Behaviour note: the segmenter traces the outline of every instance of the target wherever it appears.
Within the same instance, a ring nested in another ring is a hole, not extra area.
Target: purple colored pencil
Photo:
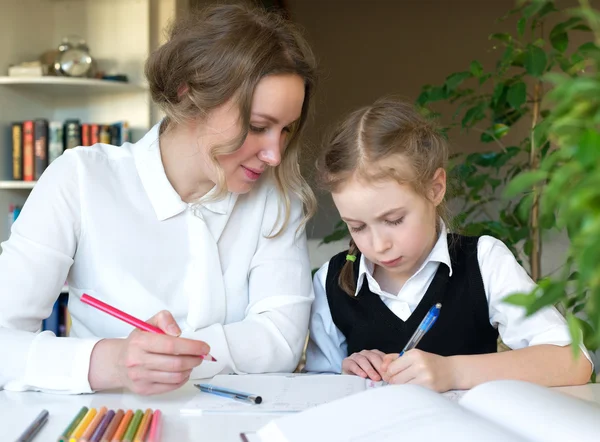
[[[115,415],[115,410],[109,410],[100,423],[98,427],[91,437],[90,442],[99,442],[106,429],[112,420]]]

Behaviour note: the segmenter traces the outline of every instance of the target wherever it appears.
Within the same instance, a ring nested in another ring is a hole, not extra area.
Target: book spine
[[[23,181],[33,181],[34,177],[34,157],[35,159],[34,150],[34,121],[24,121],[23,124]]]
[[[90,129],[90,139],[91,145],[93,145],[99,143],[99,125],[97,124],[91,124]]]
[[[58,121],[54,121],[49,123],[49,163],[55,160],[63,153],[64,149],[63,123]]]
[[[105,144],[111,144],[111,126],[107,125],[101,125],[100,127],[99,142]]]
[[[90,124],[84,123],[82,124],[81,125],[81,135],[82,141],[81,145],[84,146],[90,146],[91,144]]]
[[[79,120],[74,119],[70,120],[66,120],[64,124],[65,149],[70,149],[81,145],[81,128]]]
[[[35,161],[34,174],[36,181],[40,178],[42,174],[48,166],[48,121],[43,119],[39,119],[34,122],[35,152]]]
[[[13,171],[12,176],[14,180],[23,180],[23,147],[22,142],[23,138],[22,131],[22,123],[17,122],[12,124],[12,147]]]

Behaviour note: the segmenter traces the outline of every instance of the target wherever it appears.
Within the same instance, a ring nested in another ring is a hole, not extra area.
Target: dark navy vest
[[[396,353],[401,351],[431,307],[438,302],[442,304],[440,315],[431,329],[422,339],[416,348],[443,356],[480,354],[497,352],[498,331],[489,323],[489,310],[477,257],[477,249],[478,237],[470,237],[448,234],[448,243],[453,273],[449,278],[449,268],[441,262],[427,292],[406,322],[397,317],[383,302],[380,297],[369,290],[368,283],[364,280],[361,289],[356,297],[349,296],[339,287],[338,280],[347,252],[343,252],[335,256],[330,260],[326,282],[326,291],[329,305],[334,323],[347,339],[348,355],[359,351],[377,349],[385,353]],[[354,267],[355,280],[357,280],[360,260],[358,255]]]

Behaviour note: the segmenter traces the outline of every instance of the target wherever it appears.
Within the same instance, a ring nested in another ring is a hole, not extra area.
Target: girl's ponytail
[[[350,242],[346,260],[341,270],[338,283],[341,289],[350,296],[353,297],[355,296],[356,288],[356,284],[354,272],[354,261],[358,258],[357,253],[358,255],[359,250],[356,246],[353,240],[351,238]]]

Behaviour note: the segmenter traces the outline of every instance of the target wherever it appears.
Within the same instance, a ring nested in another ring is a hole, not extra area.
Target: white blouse
[[[0,385],[9,390],[38,390],[65,393],[91,393],[88,377],[90,355],[95,344],[102,338],[126,337],[133,327],[81,302],[80,295],[86,293],[141,319],[148,319],[162,309],[170,311],[182,329],[183,336],[206,341],[218,362],[203,362],[191,375],[196,378],[209,377],[221,372],[252,373],[293,371],[302,353],[313,295],[305,233],[296,231],[302,216],[301,202],[294,199],[289,227],[277,238],[267,238],[276,222],[280,201],[273,183],[264,179],[247,195],[228,194],[224,200],[196,205],[184,203],[166,178],[160,155],[157,124],[137,143],[119,147],[101,144],[68,150],[47,169],[29,196],[0,257]],[[72,319],[70,338],[60,338],[49,332],[40,332],[42,320],[48,316],[66,279],[69,286],[69,309]]]
[[[503,302],[503,298],[514,293],[528,293],[536,286],[505,244],[495,238],[488,236],[480,236],[477,247],[479,266],[488,303],[490,324],[497,328],[504,343],[513,350],[539,344],[567,345],[571,343],[568,327],[564,318],[554,307],[546,308],[529,317],[525,317],[523,308]],[[333,322],[328,303],[325,288],[329,262],[325,263],[314,276],[315,300],[312,307],[310,326],[310,339],[307,350],[306,370],[317,372],[333,372],[340,373],[343,359],[348,356],[346,339]],[[356,296],[365,282],[373,293],[379,295],[388,308],[399,318],[406,322],[425,294],[436,273],[440,263],[447,265],[452,276],[452,269],[448,247],[446,227],[442,224],[442,231],[430,254],[417,272],[409,278],[397,294],[391,294],[382,290],[373,276],[374,265],[362,255],[360,260]],[[582,349],[586,357],[591,361],[589,354],[582,344]]]

